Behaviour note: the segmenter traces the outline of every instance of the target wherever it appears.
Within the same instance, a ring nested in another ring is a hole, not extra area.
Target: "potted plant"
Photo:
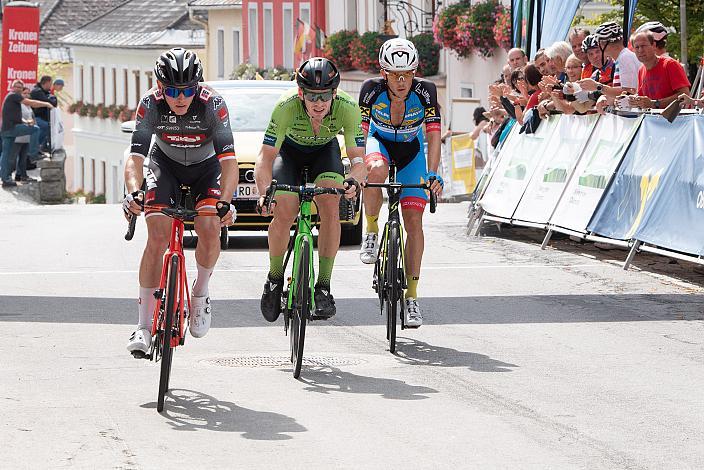
[[[371,73],[377,73],[379,70],[378,59],[379,49],[383,43],[383,39],[378,32],[369,31],[365,33],[358,38],[354,39],[350,45],[350,50],[352,58],[352,62],[355,68]]]
[[[337,32],[336,32],[327,37],[325,47],[323,52],[325,57],[335,62],[339,70],[344,71],[351,70],[353,67],[353,61],[350,48],[355,39],[359,38],[359,34],[355,31],[342,30]]]

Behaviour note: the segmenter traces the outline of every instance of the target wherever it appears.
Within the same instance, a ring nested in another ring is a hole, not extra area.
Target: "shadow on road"
[[[181,389],[171,389],[166,397],[165,406],[162,415],[168,419],[168,423],[176,430],[185,431],[210,430],[211,431],[241,433],[243,438],[254,440],[286,440],[294,438],[287,433],[304,432],[308,429],[297,423],[295,419],[278,413],[257,411],[241,407],[231,402],[223,401],[197,391]],[[141,404],[142,408],[156,408],[156,402]]]
[[[685,294],[597,295],[584,295],[438,297],[425,299],[429,306],[424,314],[424,322],[428,325],[556,323],[693,320],[704,320],[704,295]],[[34,322],[112,324],[133,325],[138,317],[134,299],[66,297],[0,296],[0,322]],[[281,328],[281,323],[268,323],[261,316],[258,298],[242,300],[213,300],[213,328],[258,327],[270,327]],[[382,325],[384,320],[378,315],[378,299],[341,299],[336,299],[337,313],[335,318],[326,322],[314,323],[315,329],[339,326],[357,326]]]
[[[379,395],[384,399],[405,400],[419,400],[429,398],[428,393],[439,393],[434,388],[409,384],[402,380],[371,377],[354,374],[339,369],[325,366],[327,367],[308,367],[301,375],[300,380],[307,385],[305,390],[323,394],[336,393],[368,394]]]
[[[440,367],[465,367],[472,371],[481,372],[511,372],[511,368],[519,367],[516,365],[496,360],[482,354],[461,351],[451,348],[431,345],[425,342],[412,339],[397,337],[396,355],[401,361],[407,364]]]

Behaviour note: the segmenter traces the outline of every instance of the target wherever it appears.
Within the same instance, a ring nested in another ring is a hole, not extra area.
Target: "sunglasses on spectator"
[[[163,87],[163,93],[167,96],[171,98],[178,98],[181,93],[183,94],[185,98],[189,98],[195,95],[198,88],[198,84],[193,86],[184,88],[180,88],[167,86]]]
[[[397,81],[403,78],[404,80],[408,80],[413,78],[415,74],[415,70],[398,72],[390,71],[386,71],[387,79],[397,80]]]
[[[304,90],[303,95],[305,99],[312,102],[321,101],[325,102],[329,101],[333,99],[334,90],[329,90],[321,93],[317,93]]]

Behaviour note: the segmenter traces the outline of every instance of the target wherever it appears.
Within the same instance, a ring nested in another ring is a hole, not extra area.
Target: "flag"
[[[314,55],[314,53],[317,43],[317,31],[307,23],[299,19],[298,18],[297,23],[298,24],[296,38],[294,44],[294,60],[297,66]]]
[[[326,36],[322,29],[320,28],[316,25],[316,38],[315,42],[317,50],[321,50],[324,48],[325,44],[325,40]]]

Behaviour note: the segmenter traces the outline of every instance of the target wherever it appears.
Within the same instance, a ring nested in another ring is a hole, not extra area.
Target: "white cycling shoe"
[[[377,261],[378,247],[378,233],[366,233],[360,249],[360,260],[365,264],[373,264]]]
[[[405,326],[409,328],[419,328],[422,324],[422,317],[421,313],[420,308],[415,298],[410,297],[405,299],[404,311],[405,317]]]
[[[200,297],[196,296],[191,296],[191,311],[189,317],[189,329],[192,336],[196,338],[200,338],[206,335],[211,325],[211,308],[209,295]]]
[[[130,337],[127,347],[127,350],[136,358],[144,358],[149,352],[151,345],[151,331],[145,328],[141,328],[134,331]]]

